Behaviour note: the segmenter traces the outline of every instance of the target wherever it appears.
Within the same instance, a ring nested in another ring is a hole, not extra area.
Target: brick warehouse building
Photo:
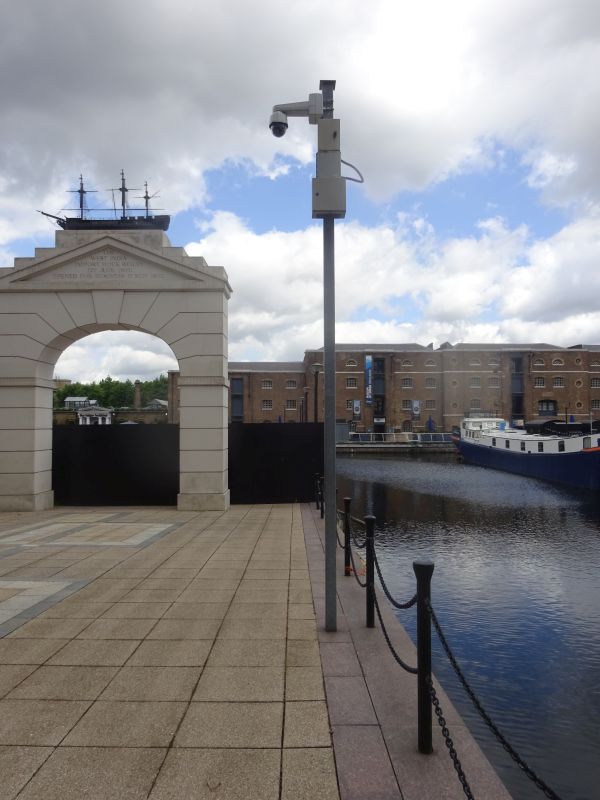
[[[430,430],[449,431],[467,414],[487,413],[515,421],[572,417],[577,421],[600,417],[600,345],[578,345],[567,348],[544,343],[526,344],[442,344],[438,349],[409,342],[405,344],[336,344],[336,419],[341,422],[352,422],[358,431]],[[315,395],[318,421],[323,421],[323,348],[306,351],[302,362],[229,362],[229,420],[235,422],[312,422],[315,418]],[[169,421],[178,422],[178,373],[172,371],[169,375]]]

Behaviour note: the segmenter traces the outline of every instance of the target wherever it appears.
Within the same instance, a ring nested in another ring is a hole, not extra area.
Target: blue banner
[[[372,374],[373,362],[372,355],[365,355],[365,401],[366,405],[372,405]]]

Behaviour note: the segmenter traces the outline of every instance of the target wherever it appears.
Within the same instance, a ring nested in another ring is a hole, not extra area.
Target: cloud
[[[594,0],[566,3],[561,0],[511,0],[492,6],[476,2],[412,4],[390,0],[287,3],[207,0],[203,3],[105,0],[102,4],[62,0],[59,7],[41,0],[19,3],[2,0],[4,23],[0,32],[0,85],[3,101],[3,126],[0,150],[0,243],[28,235],[43,235],[47,223],[33,210],[42,206],[54,213],[69,204],[64,189],[74,185],[80,171],[100,190],[116,186],[120,167],[126,168],[132,189],[149,179],[153,190],[161,189],[161,204],[172,213],[206,202],[205,171],[233,159],[275,177],[281,170],[280,156],[292,156],[305,164],[312,159],[315,131],[301,120],[292,122],[287,136],[277,141],[268,135],[267,120],[273,103],[301,100],[318,87],[319,77],[337,77],[336,107],[343,120],[343,155],[358,165],[367,177],[366,190],[376,199],[427,186],[459,171],[490,168],[499,158],[498,147],[508,145],[523,153],[533,186],[542,187],[547,202],[570,203],[597,198],[600,181],[599,130],[600,8]]]

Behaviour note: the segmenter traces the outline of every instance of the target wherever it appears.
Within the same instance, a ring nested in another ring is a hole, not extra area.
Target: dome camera
[[[280,138],[284,136],[288,127],[287,116],[284,112],[276,111],[271,116],[269,126],[274,136]]]

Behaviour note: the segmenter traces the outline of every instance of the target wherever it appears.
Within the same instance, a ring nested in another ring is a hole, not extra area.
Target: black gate
[[[179,488],[179,425],[155,425],[59,426],[53,427],[53,457],[52,461],[54,497],[56,505],[176,505]],[[229,429],[229,489],[232,503],[277,503],[313,500],[316,474],[323,471],[323,424],[240,424],[232,424]]]
[[[53,481],[54,497],[56,505],[176,505],[179,488],[179,425],[153,425],[59,426],[53,427]]]

